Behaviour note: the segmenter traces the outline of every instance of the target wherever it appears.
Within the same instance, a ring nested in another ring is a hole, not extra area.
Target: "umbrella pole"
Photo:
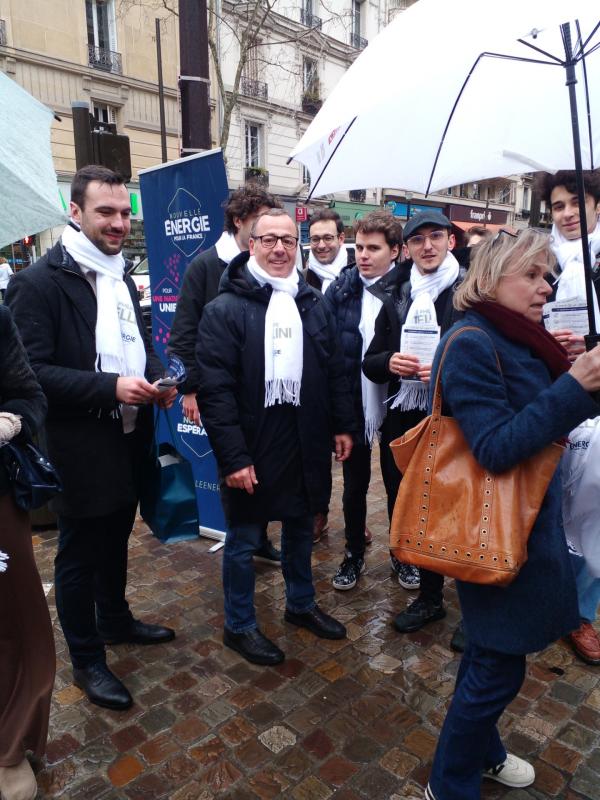
[[[575,72],[575,61],[573,57],[570,24],[565,22],[561,27],[566,57],[566,84],[568,88],[570,105],[577,193],[579,209],[581,237],[589,327],[589,333],[585,338],[587,351],[591,349],[600,343],[600,336],[597,332],[594,310],[594,292],[589,241],[588,237],[585,212],[585,189],[584,185],[576,91],[577,78]]]

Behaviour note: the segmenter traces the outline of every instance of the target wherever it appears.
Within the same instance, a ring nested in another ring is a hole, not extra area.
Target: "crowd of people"
[[[352,248],[346,243],[342,221],[333,208],[316,211],[309,221],[309,258],[305,267],[299,259],[299,229],[278,198],[253,185],[233,192],[225,208],[225,229],[217,244],[193,260],[186,271],[168,347],[187,369],[179,389],[158,386],[164,371],[144,328],[137,295],[121,250],[130,227],[129,195],[121,178],[101,166],[81,168],[72,182],[70,222],[54,247],[33,265],[10,279],[0,311],[0,443],[30,440],[43,426],[48,453],[63,481],[63,490],[54,502],[60,531],[54,569],[57,611],[73,667],[73,680],[93,704],[120,711],[131,707],[133,696],[107,665],[105,644],[156,644],[174,639],[175,630],[134,617],[125,598],[128,546],[153,433],[153,410],[181,402],[185,418],[206,428],[218,465],[227,530],[223,553],[224,645],[259,666],[281,663],[286,654],[261,632],[254,605],[254,557],[280,562],[285,585],[285,621],[326,639],[344,639],[346,627],[319,607],[311,574],[311,553],[328,530],[333,458],[342,464],[344,537],[339,568],[330,578],[336,591],[355,590],[365,569],[371,539],[367,512],[373,445],[377,443],[390,520],[402,478],[389,445],[426,417],[438,369],[446,414],[455,418],[479,464],[499,474],[564,438],[583,421],[599,416],[600,349],[586,351],[581,330],[553,326],[548,301],[585,302],[581,248],[582,224],[589,235],[597,279],[600,265],[600,175],[585,174],[586,207],[579,209],[573,173],[540,176],[540,188],[553,216],[553,232],[471,229],[464,247],[458,247],[450,220],[435,210],[414,214],[403,227],[388,211],[375,211],[356,221]],[[568,636],[578,657],[600,666],[600,639],[593,625],[600,600],[600,579],[582,554],[569,549],[561,521],[562,487],[558,469],[547,490],[528,543],[528,559],[513,583],[503,589],[456,580],[463,619],[450,644],[463,655],[425,793],[427,800],[477,800],[483,776],[517,788],[533,783],[534,767],[505,749],[497,730],[498,719],[524,683],[526,655]],[[0,790],[4,800],[33,799],[37,787],[25,752],[44,753],[54,673],[54,644],[48,611],[31,547],[27,515],[15,505],[6,471],[0,466]],[[398,633],[409,633],[445,616],[443,575],[405,563],[390,550],[390,566],[402,587],[419,593],[392,621]],[[281,550],[268,539],[267,524],[281,522]],[[448,345],[442,370],[438,357],[451,333],[468,328]]]

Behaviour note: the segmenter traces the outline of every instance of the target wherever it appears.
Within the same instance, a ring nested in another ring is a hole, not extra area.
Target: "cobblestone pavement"
[[[320,604],[348,626],[347,641],[323,641],[283,621],[284,588],[280,569],[257,563],[256,601],[261,628],[286,652],[286,661],[275,669],[252,666],[221,644],[223,618],[220,580],[221,552],[209,554],[209,539],[163,546],[139,520],[130,544],[129,599],[135,615],[176,627],[178,637],[171,643],[154,647],[122,646],[109,649],[109,665],[134,694],[135,705],[124,714],[92,707],[73,684],[67,653],[54,608],[54,591],[48,593],[58,650],[58,669],[52,709],[46,767],[39,773],[40,796],[73,800],[167,798],[174,800],[270,800],[275,797],[296,800],[405,800],[422,798],[441,721],[452,690],[459,659],[449,648],[450,637],[459,617],[455,590],[447,586],[448,617],[413,635],[400,635],[391,628],[391,619],[411,599],[391,574],[386,547],[385,495],[374,458],[374,480],[369,499],[369,525],[375,536],[367,555],[367,570],[354,591],[336,592],[330,584],[344,546],[339,467],[334,467],[335,483],[329,533],[314,549],[314,577]],[[522,692],[503,717],[501,727],[510,750],[533,761],[537,775],[535,786],[518,792],[486,781],[481,795],[486,800],[548,798],[600,800],[600,669],[577,662],[567,645],[560,642],[531,660]],[[56,533],[36,535],[36,553],[44,581],[51,582]]]

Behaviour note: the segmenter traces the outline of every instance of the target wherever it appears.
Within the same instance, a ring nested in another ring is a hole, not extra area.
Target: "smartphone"
[[[155,384],[159,391],[165,391],[174,387],[177,386],[177,379],[170,377],[163,377]]]

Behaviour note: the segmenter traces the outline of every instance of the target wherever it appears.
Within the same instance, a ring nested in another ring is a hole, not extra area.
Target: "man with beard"
[[[71,219],[58,242],[45,256],[11,280],[6,298],[17,323],[32,366],[48,400],[46,432],[49,455],[62,478],[63,490],[55,502],[58,515],[59,538],[55,564],[56,607],[72,660],[74,681],[94,704],[121,711],[133,704],[129,691],[106,665],[105,644],[156,644],[174,639],[174,630],[134,619],[125,598],[128,541],[135,518],[139,493],[139,467],[150,446],[153,426],[152,404],[169,407],[177,394],[174,388],[161,393],[155,383],[164,373],[145,333],[135,285],[126,274],[126,263],[121,251],[130,229],[130,198],[122,178],[102,166],[86,166],[75,174],[71,188]]]

